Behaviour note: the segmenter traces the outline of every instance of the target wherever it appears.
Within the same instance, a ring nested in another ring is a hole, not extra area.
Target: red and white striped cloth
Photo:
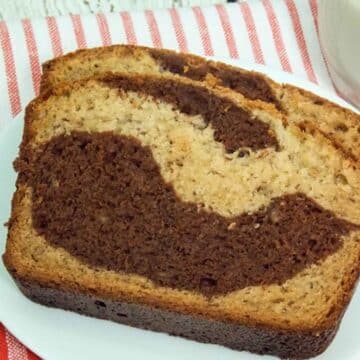
[[[0,92],[1,102],[0,129],[15,117],[38,92],[41,73],[41,62],[75,49],[120,43],[140,44],[149,46],[170,48],[202,55],[237,58],[247,62],[261,63],[273,68],[290,72],[332,90],[333,88],[319,45],[317,26],[317,0],[249,0],[245,2],[223,5],[218,5],[206,8],[195,7],[191,8],[135,12],[123,12],[115,14],[100,14],[88,16],[71,15],[59,18],[49,17],[44,19],[30,20],[26,19],[18,22],[0,22]],[[37,359],[37,357],[18,342],[0,324],[0,360]]]

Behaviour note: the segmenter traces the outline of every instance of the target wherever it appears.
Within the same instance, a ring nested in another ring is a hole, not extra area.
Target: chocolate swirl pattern
[[[63,248],[76,257],[94,266],[147,277],[158,285],[201,292],[205,295],[224,294],[247,287],[283,282],[305,268],[339,249],[342,243],[341,237],[356,227],[332,214],[301,193],[286,195],[272,199],[269,205],[252,214],[243,214],[233,217],[226,217],[204,210],[199,204],[182,201],[176,194],[171,184],[165,183],[149,147],[144,147],[134,138],[106,133],[95,134],[75,132],[70,135],[61,135],[44,144],[36,159],[32,159],[30,168],[18,161],[17,169],[23,179],[33,190],[32,218],[35,229],[53,245]]]

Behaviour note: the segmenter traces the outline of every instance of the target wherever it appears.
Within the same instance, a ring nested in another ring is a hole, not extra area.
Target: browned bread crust
[[[273,354],[284,359],[306,359],[322,353],[328,346],[336,334],[338,323],[324,330],[314,331],[300,331],[282,330],[275,327],[265,326],[251,326],[212,319],[205,316],[197,316],[168,310],[145,304],[111,300],[93,295],[63,290],[37,284],[32,281],[17,280],[17,284],[22,293],[35,302],[48,306],[72,311],[89,316],[108,320],[127,325],[159,332],[164,332],[175,336],[179,336],[204,343],[213,343],[225,346],[235,350],[247,351],[259,354]]]

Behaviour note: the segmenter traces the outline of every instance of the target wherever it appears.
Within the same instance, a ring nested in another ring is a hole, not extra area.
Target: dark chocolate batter
[[[86,263],[121,272],[143,275],[152,280],[158,285],[197,291],[206,295],[223,294],[252,285],[282,283],[306,267],[336,251],[342,244],[341,236],[352,230],[355,226],[337,218],[333,213],[324,209],[311,199],[300,193],[274,198],[268,206],[251,215],[245,214],[229,218],[199,208],[198,204],[183,201],[176,194],[172,185],[165,182],[153,157],[150,148],[142,146],[136,138],[103,133],[90,134],[76,131],[70,135],[54,137],[34,153],[24,147],[15,167],[20,173],[19,181],[27,183],[33,190],[32,213],[34,228],[53,245],[61,247]]]

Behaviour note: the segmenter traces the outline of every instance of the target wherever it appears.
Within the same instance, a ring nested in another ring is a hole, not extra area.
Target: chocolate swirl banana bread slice
[[[360,181],[358,163],[344,155],[316,128],[287,123],[278,111],[261,101],[251,101],[221,87],[210,88],[199,82],[171,76],[117,74],[64,84],[45,92],[27,107],[21,154],[14,164],[18,173],[17,188],[13,201],[4,263],[23,293],[36,302],[156,331],[162,331],[200,341],[220,344],[236,349],[276,355],[285,358],[307,358],[323,352],[334,336],[358,279],[360,254]]]
[[[206,81],[230,88],[250,99],[263,101],[272,104],[287,116],[288,121],[300,124],[305,123],[315,126],[347,156],[359,160],[360,156],[360,116],[305,90],[289,85],[278,84],[262,74],[248,71],[219,62],[210,61],[198,56],[162,49],[157,49],[127,45],[117,45],[108,47],[80,50],[52,60],[43,65],[42,90],[55,86],[64,81],[70,81],[108,72],[127,72],[175,74],[198,81]]]

